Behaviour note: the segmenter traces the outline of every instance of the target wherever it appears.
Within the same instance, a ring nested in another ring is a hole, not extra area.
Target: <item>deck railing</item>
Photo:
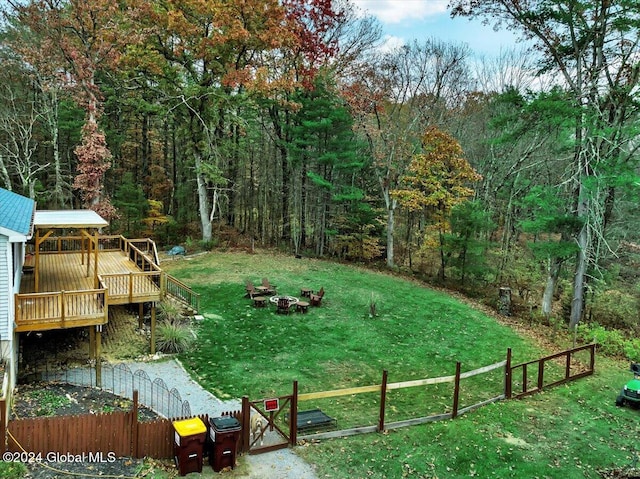
[[[15,294],[15,306],[17,331],[29,331],[66,328],[108,323],[107,300],[107,289],[96,289],[94,290],[44,293],[20,294]]]
[[[192,290],[186,285],[177,279],[169,275],[166,275],[166,293],[171,296],[180,300],[191,307],[195,312],[199,311],[200,295]]]
[[[108,320],[107,304],[123,304],[162,300],[166,293],[186,304],[197,312],[199,308],[199,295],[191,290],[188,286],[163,272],[158,265],[158,257],[155,243],[149,239],[139,239],[129,240],[120,235],[98,236],[98,250],[103,251],[121,251],[142,270],[138,272],[111,273],[98,275],[99,289],[92,290],[22,294],[15,295],[17,331],[41,330],[72,327],[94,324],[106,324]],[[86,238],[79,236],[47,237],[40,245],[39,253],[76,253],[87,250]]]
[[[109,300],[110,304],[121,304],[134,303],[148,301],[159,301],[162,297],[162,281],[163,273],[160,271],[150,271],[152,272],[128,273],[119,273],[103,274],[98,276],[101,285],[109,290]]]

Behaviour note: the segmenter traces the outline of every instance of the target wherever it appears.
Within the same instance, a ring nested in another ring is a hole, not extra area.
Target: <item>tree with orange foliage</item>
[[[102,96],[95,77],[98,70],[116,66],[126,45],[132,44],[135,37],[127,30],[122,7],[119,3],[106,0],[93,0],[89,2],[81,0],[32,0],[26,6],[10,1],[20,22],[31,31],[30,43],[26,43],[20,50],[21,56],[36,69],[42,68],[48,71],[57,71],[67,88],[73,92],[77,103],[83,107],[86,113],[85,124],[82,131],[82,143],[75,150],[78,160],[78,172],[73,185],[79,191],[84,206],[94,209],[106,218],[113,217],[116,213],[108,197],[103,194],[103,176],[110,166],[111,154],[107,146],[105,137],[98,124],[102,109]]]
[[[140,30],[147,32],[147,44],[128,58],[137,62],[135,67],[170,80],[172,90],[168,93],[174,109],[184,112],[188,126],[186,144],[195,175],[203,242],[211,241],[215,199],[219,196],[223,184],[229,205],[229,210],[233,212],[235,191],[232,172],[237,168],[232,151],[245,126],[238,112],[242,109],[246,91],[260,93],[290,90],[302,83],[297,72],[269,63],[275,59],[287,57],[293,52],[305,66],[304,76],[313,71],[335,49],[321,34],[333,18],[330,0],[286,0],[248,0],[232,2],[223,0],[166,2],[160,4],[147,0],[140,0],[148,14],[140,17]]]
[[[474,192],[470,185],[482,179],[463,156],[463,151],[459,143],[451,136],[435,127],[428,127],[422,138],[422,151],[412,157],[407,173],[400,178],[400,188],[391,191],[391,196],[397,200],[401,206],[413,212],[421,212],[431,223],[431,229],[436,231],[438,236],[438,246],[441,260],[440,277],[444,279],[445,256],[444,247],[444,235],[449,229],[450,214],[453,207],[466,201],[473,196]]]

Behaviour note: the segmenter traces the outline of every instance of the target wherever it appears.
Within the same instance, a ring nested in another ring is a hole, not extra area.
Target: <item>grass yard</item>
[[[164,262],[162,267],[201,293],[201,313],[206,317],[200,328],[197,346],[181,358],[196,380],[220,398],[248,396],[252,399],[290,394],[293,380],[298,380],[301,393],[380,384],[382,371],[387,369],[390,382],[454,375],[456,360],[461,362],[463,372],[504,360],[507,348],[512,348],[514,365],[556,351],[543,351],[509,327],[447,295],[399,277],[328,262],[267,254],[259,255],[214,252],[203,256]],[[636,457],[640,412],[614,406],[615,395],[630,376],[625,365],[597,358],[596,375],[523,400],[498,402],[453,420],[390,431],[304,445],[295,450],[318,468],[319,477],[339,478],[462,477],[567,478],[600,477],[597,470],[632,464]],[[399,390],[388,396],[387,422],[451,411],[452,389],[451,384]],[[266,276],[281,294],[298,296],[302,287],[327,290],[321,306],[303,314],[277,315],[274,307],[254,308],[252,301],[244,297],[244,284],[248,279],[257,283]],[[377,394],[365,394],[299,403],[300,410],[320,407],[338,420],[340,428],[376,424],[379,405]],[[462,382],[461,407],[499,395],[503,387],[501,372]],[[370,303],[375,302],[377,315],[370,317]]]

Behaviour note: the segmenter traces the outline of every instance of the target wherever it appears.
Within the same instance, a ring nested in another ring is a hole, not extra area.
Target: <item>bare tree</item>
[[[37,112],[33,102],[19,101],[17,93],[13,90],[11,85],[5,85],[0,94],[0,99],[3,106],[0,110],[0,128],[6,141],[0,142],[0,150],[3,161],[3,175],[10,174],[15,176],[24,193],[28,194],[30,198],[35,199],[36,185],[39,173],[48,167],[50,163],[38,164],[34,154],[38,146],[37,142],[34,137],[34,130],[40,120],[41,114]]]

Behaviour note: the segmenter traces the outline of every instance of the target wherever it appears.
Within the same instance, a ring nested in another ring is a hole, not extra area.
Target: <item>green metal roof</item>
[[[30,234],[32,227],[33,218],[35,209],[35,201],[2,188],[0,188],[0,229],[5,229],[26,236]]]

